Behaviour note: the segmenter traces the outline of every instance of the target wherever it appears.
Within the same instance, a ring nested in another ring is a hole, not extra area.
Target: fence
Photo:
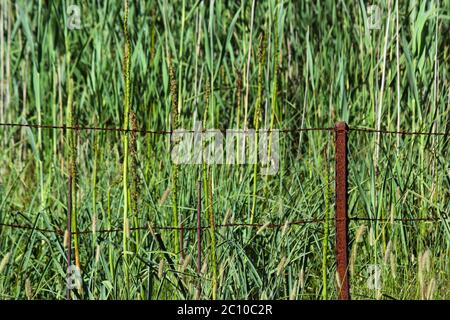
[[[338,122],[334,128],[310,128],[288,129],[277,129],[278,132],[286,132],[327,131],[335,133],[335,221],[336,241],[335,245],[336,267],[338,279],[338,299],[345,300],[350,300],[349,265],[348,251],[349,245],[349,233],[348,226],[350,220],[357,221],[399,221],[404,222],[439,221],[449,217],[433,218],[396,218],[392,219],[349,217],[348,212],[348,133],[352,131],[358,132],[380,134],[439,136],[450,137],[450,132],[423,132],[379,130],[363,128],[351,128],[344,122]],[[145,135],[172,135],[175,131],[157,131],[108,127],[77,126],[33,124],[0,123],[0,127],[10,127],[47,129],[54,130],[96,131],[129,133],[133,132]],[[320,223],[326,221],[322,219],[309,219],[292,221],[281,224],[268,223],[264,224],[256,223],[239,223],[213,224],[214,228],[246,227],[251,228],[266,228],[271,229],[284,227],[288,225],[302,225],[312,223]],[[199,239],[202,230],[210,228],[212,225],[200,226],[201,199],[201,188],[198,189],[197,227],[177,227],[148,225],[139,227],[131,227],[126,231],[151,230],[163,230],[196,231]],[[75,232],[71,231],[71,191],[68,195],[68,221],[67,230],[69,236],[67,257],[68,269],[71,264],[71,236],[75,234],[80,235],[92,233],[92,230],[79,230]],[[39,231],[45,233],[52,233],[62,236],[66,235],[64,229],[45,229],[27,225],[0,223],[0,227]],[[123,228],[94,230],[99,233],[126,232]],[[198,243],[198,268],[200,268],[201,251],[200,240]],[[177,129],[177,133],[184,132],[188,133],[196,131],[187,130],[181,131]],[[69,175],[69,190],[71,190],[72,179]],[[70,299],[69,291],[67,298]],[[263,130],[269,132],[272,130]],[[226,130],[229,132],[234,130]],[[241,132],[244,130],[236,130]]]

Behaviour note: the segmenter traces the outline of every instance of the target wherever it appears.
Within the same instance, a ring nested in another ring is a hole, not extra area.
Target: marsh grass
[[[128,234],[127,230],[129,227],[129,194],[128,177],[129,141],[128,132],[123,132],[123,172],[122,176],[123,190],[123,263],[123,269],[125,281],[125,291],[128,292],[129,275],[128,268],[129,268],[128,261]],[[131,88],[131,72],[130,68],[131,64],[131,53],[129,33],[128,29],[129,7],[128,0],[124,0],[123,34],[124,34],[123,65],[123,82],[124,86],[123,105],[123,112],[124,116],[123,125],[123,129],[126,130],[129,128],[129,122],[131,98],[130,92]]]
[[[79,125],[164,130],[190,128],[201,119],[205,128],[273,129],[284,128],[332,127],[336,121],[347,121],[350,126],[413,131],[448,132],[450,128],[449,61],[449,1],[375,2],[381,9],[380,29],[370,29],[365,1],[188,1],[84,1],[81,6],[81,30],[66,29],[68,2],[21,1],[1,1],[0,120],[5,122]],[[108,132],[92,132],[2,127],[0,166],[0,222],[55,229],[67,225],[67,195],[73,194],[73,230],[98,230],[74,236],[75,263],[82,267],[83,293],[73,292],[73,299],[214,299],[336,299],[334,244],[334,169],[333,134],[329,132],[280,132],[279,169],[275,176],[262,177],[259,165],[174,165],[170,158],[171,144],[169,136]],[[448,299],[450,231],[448,217],[450,198],[449,140],[445,137],[383,135],[349,132],[349,215],[385,221],[350,222],[352,294],[353,298]],[[0,299],[65,299],[67,240],[57,234],[0,227]],[[380,265],[382,289],[371,290],[367,284],[370,265]],[[196,184],[201,179],[202,189],[200,223],[204,228],[199,241],[196,235],[198,202]],[[219,228],[218,223],[247,223],[251,221],[267,227],[261,228]],[[439,217],[437,222],[409,223],[398,218]],[[323,219],[323,223],[291,225],[287,222],[305,219]],[[183,233],[155,227],[178,227],[183,225]],[[70,173],[76,181],[68,191],[67,177]],[[118,232],[100,233],[99,229],[124,229]],[[269,229],[267,223],[282,224],[282,228]],[[195,261],[199,243],[202,253],[200,261]],[[194,292],[200,282],[201,293]],[[148,228],[135,232],[137,226]]]

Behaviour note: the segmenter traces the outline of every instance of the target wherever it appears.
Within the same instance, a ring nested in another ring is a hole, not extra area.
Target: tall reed
[[[271,98],[270,119],[269,130],[270,128],[267,154],[268,164],[266,165],[270,166],[272,157],[273,131],[275,120],[275,115],[278,115],[278,89],[279,65],[280,55],[279,41],[278,18],[278,9],[275,9],[274,22],[274,37],[273,60],[273,74]],[[268,187],[268,181],[269,175],[266,175],[264,191],[264,197],[267,197]]]
[[[131,100],[130,93],[131,82],[130,79],[130,42],[128,28],[128,19],[129,11],[128,0],[124,0],[124,18],[123,23],[124,39],[123,62],[124,92],[123,104],[124,106],[124,116],[123,129],[128,131],[129,127],[129,117]],[[123,146],[124,152],[122,181],[123,185],[123,200],[124,204],[123,215],[123,259],[125,283],[128,285],[128,260],[127,256],[128,246],[128,233],[127,235],[128,223],[129,200],[128,195],[128,163],[129,151],[128,132],[124,131],[123,136]]]
[[[130,205],[132,212],[134,227],[137,230],[134,232],[135,236],[136,245],[135,245],[137,253],[139,250],[140,237],[139,228],[139,208],[138,204],[139,198],[139,189],[140,184],[138,172],[138,166],[137,143],[137,132],[138,128],[137,117],[136,113],[131,111],[130,116],[131,129],[133,130],[130,134],[129,148],[130,156],[130,161],[131,177],[131,193],[130,197],[131,205]]]
[[[205,193],[205,204],[207,219],[209,221],[210,227],[209,245],[211,249],[209,257],[209,262],[211,263],[213,272],[212,279],[212,299],[217,300],[217,265],[216,242],[216,235],[213,205],[212,175],[212,171],[206,162],[207,156],[205,153],[206,147],[206,141],[202,139],[201,143],[202,147],[202,171],[203,185]],[[203,123],[207,124],[208,118],[208,114],[210,106],[210,99],[212,94],[210,85],[211,81],[205,81],[205,96],[204,94],[205,107],[203,117]]]
[[[327,148],[324,152],[325,175],[325,179],[324,183],[325,187],[324,189],[325,193],[325,199],[324,197],[325,205],[325,211],[324,234],[322,244],[322,296],[323,300],[327,300],[328,297],[327,292],[327,269],[328,271],[327,265],[329,236],[330,212],[330,188],[329,181],[328,150],[328,144]]]
[[[172,102],[171,101],[172,124],[172,130],[176,130],[179,126],[178,101],[178,96],[177,83],[175,73],[171,56],[169,55],[167,60],[169,72],[170,84],[170,91]],[[178,165],[175,163],[173,163],[171,173],[172,204],[172,222],[174,228],[179,228],[178,215]],[[176,229],[174,231],[174,244],[175,252],[178,253],[180,252],[180,242],[179,231]]]
[[[208,209],[208,213],[210,226],[211,238],[211,252],[212,274],[213,272],[212,279],[212,299],[215,300],[217,299],[217,286],[218,282],[217,265],[216,241],[215,226],[215,222],[213,206],[213,196],[212,175],[211,170],[209,170],[208,187],[208,196],[209,200]]]
[[[79,249],[79,243],[77,231],[77,167],[76,163],[77,155],[77,136],[75,130],[68,130],[69,140],[69,175],[72,181],[71,188],[70,192],[72,197],[72,227],[74,245],[75,255],[75,263],[77,267],[81,270],[80,256]],[[73,96],[74,86],[72,78],[69,79],[68,102],[67,116],[68,118],[68,126],[73,127],[75,122],[74,119],[73,100]]]
[[[71,212],[71,227],[73,234],[75,261],[76,266],[81,272],[81,268],[79,242],[77,231],[77,169],[76,165],[77,155],[77,132],[73,130],[68,130],[69,158],[69,175],[72,182],[70,191],[72,199],[71,204],[72,205]],[[74,104],[73,100],[74,94],[74,84],[71,73],[71,46],[69,34],[66,34],[65,40],[66,50],[66,65],[67,69],[66,72],[68,76],[66,85],[68,89],[67,108],[67,122],[69,127],[74,127],[76,123],[76,115],[74,109]]]
[[[255,140],[254,146],[250,146],[252,152],[254,152],[253,156],[255,161],[253,171],[253,200],[251,212],[250,223],[252,224],[254,220],[256,205],[257,181],[258,159],[258,150],[259,136],[258,131],[260,126],[261,116],[262,93],[263,89],[264,63],[265,59],[266,41],[266,37],[264,32],[260,38],[259,54],[258,65],[258,81],[257,96],[255,105],[254,118]]]

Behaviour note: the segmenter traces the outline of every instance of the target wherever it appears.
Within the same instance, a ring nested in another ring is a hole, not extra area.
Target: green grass
[[[381,29],[370,29],[364,1],[284,1],[280,0],[214,1],[130,1],[127,15],[124,1],[80,1],[82,29],[66,29],[68,1],[1,1],[0,20],[0,123],[71,124],[153,130],[192,129],[195,121],[202,121],[205,128],[276,128],[331,127],[341,119],[353,127],[432,132],[450,131],[449,41],[450,21],[450,1],[374,1],[381,8]],[[72,192],[76,230],[126,229],[112,233],[91,232],[72,238],[83,276],[83,290],[72,290],[72,299],[194,299],[199,284],[202,299],[336,299],[336,272],[334,252],[334,164],[333,131],[280,133],[279,170],[275,176],[261,176],[261,165],[175,165],[170,158],[170,135],[161,135],[0,127],[0,223],[66,230],[68,192]],[[353,298],[449,299],[450,253],[450,170],[449,137],[439,136],[378,135],[373,133],[349,132],[349,216],[386,219],[372,222],[354,221],[350,223],[351,290]],[[0,299],[64,299],[66,295],[67,245],[60,234],[0,227]],[[329,222],[276,228],[221,228],[215,225],[230,223],[284,223],[304,219],[323,219]],[[202,271],[197,273],[197,245],[196,222],[198,181],[202,181],[202,225],[210,227],[202,232]],[[381,271],[381,289],[372,291],[368,285],[370,265],[377,265]],[[400,222],[392,219],[440,217],[436,222]],[[184,232],[156,229],[183,224]],[[76,176],[74,190],[68,190],[68,174]],[[153,225],[136,233],[128,228]]]

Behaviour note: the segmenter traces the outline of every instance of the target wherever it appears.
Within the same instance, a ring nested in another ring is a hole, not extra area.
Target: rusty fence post
[[[335,220],[336,234],[336,255],[338,282],[338,298],[341,300],[350,300],[350,292],[348,266],[348,180],[347,137],[348,127],[345,122],[338,122],[335,126],[335,151],[336,157],[335,172],[336,178],[335,182],[336,212]]]

